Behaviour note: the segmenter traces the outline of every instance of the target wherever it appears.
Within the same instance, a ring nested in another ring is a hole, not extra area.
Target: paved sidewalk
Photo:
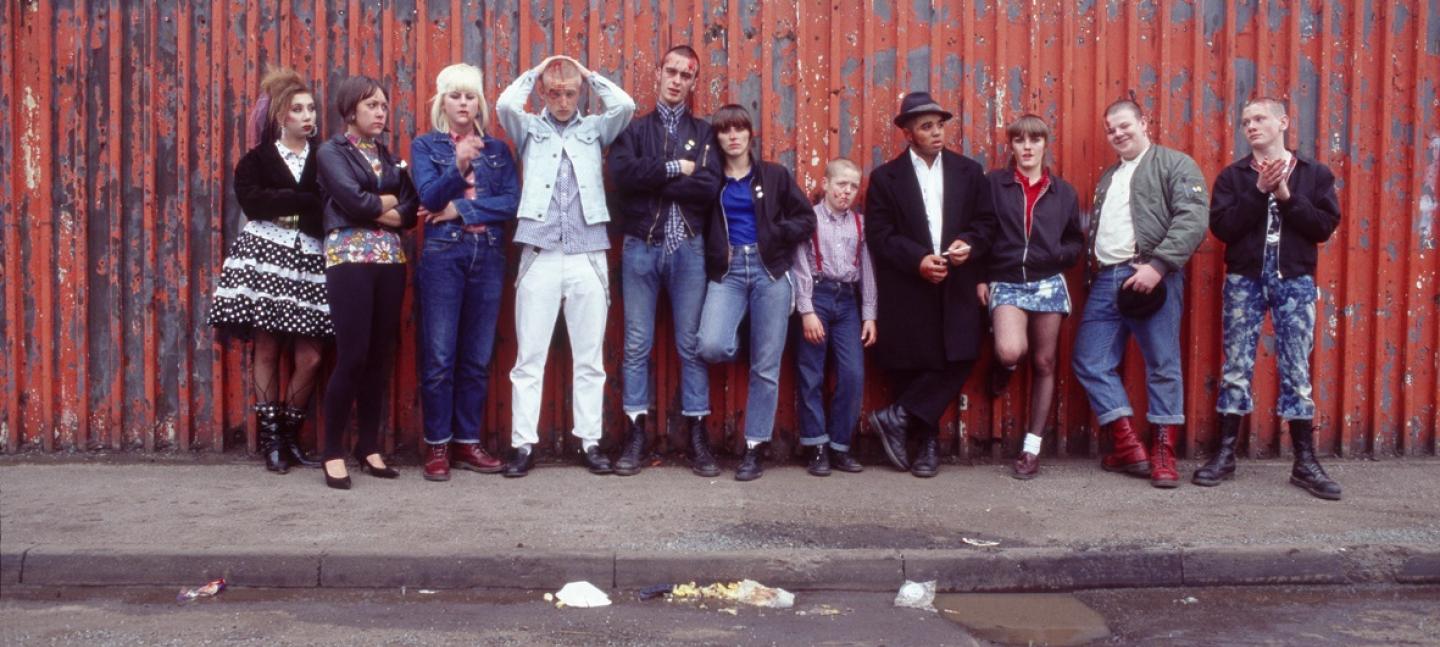
[[[1288,484],[1288,462],[1243,462],[1236,479],[1218,488],[1153,489],[1143,480],[1103,473],[1091,461],[1050,461],[1036,481],[1013,481],[1004,465],[944,466],[939,477],[923,481],[875,464],[859,475],[808,476],[800,465],[773,466],[755,483],[698,478],[679,465],[652,468],[635,477],[593,476],[574,464],[544,464],[522,480],[458,471],[448,484],[422,481],[418,467],[402,468],[402,478],[387,482],[352,471],[356,488],[346,493],[324,488],[320,470],[297,470],[282,476],[265,473],[259,463],[221,459],[220,463],[20,460],[0,460],[0,583],[98,585],[187,584],[223,575],[237,586],[435,587],[551,588],[578,578],[609,588],[633,589],[664,582],[751,579],[795,589],[892,590],[906,579],[938,579],[947,590],[1055,590],[1124,586],[1379,582],[1440,582],[1440,460],[1328,461],[1325,467],[1345,488],[1344,502],[1321,501]]]

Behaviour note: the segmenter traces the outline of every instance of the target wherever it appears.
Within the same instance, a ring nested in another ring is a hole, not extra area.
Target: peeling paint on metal
[[[242,223],[228,175],[243,149],[239,124],[267,64],[288,63],[316,77],[321,95],[347,74],[367,72],[392,87],[396,150],[425,122],[426,80],[456,57],[482,66],[491,100],[519,72],[559,48],[623,84],[645,110],[654,105],[654,50],[685,39],[700,48],[703,81],[694,106],[701,116],[732,100],[754,109],[763,151],[794,169],[801,186],[816,187],[824,159],[840,153],[871,169],[902,150],[890,117],[904,91],[924,88],[961,114],[946,137],[983,163],[1002,158],[997,134],[1018,110],[1037,110],[1057,127],[1056,167],[1087,196],[1101,168],[1113,161],[1098,131],[1097,110],[1122,91],[1135,89],[1160,141],[1193,154],[1209,178],[1248,148],[1234,120],[1252,92],[1277,93],[1293,107],[1290,142],[1333,168],[1345,212],[1340,233],[1321,248],[1319,326],[1315,368],[1319,428],[1326,452],[1436,451],[1437,367],[1399,359],[1431,355],[1440,339],[1435,175],[1440,158],[1435,79],[1440,78],[1440,0],[1259,2],[1255,0],[1033,1],[837,0],[831,3],[717,0],[498,0],[486,3],[325,0],[286,5],[245,0],[101,4],[88,16],[43,2],[3,5],[0,107],[12,120],[0,122],[0,171],[13,201],[54,215],[7,226],[1,245],[12,281],[5,284],[7,362],[0,373],[7,403],[23,402],[0,416],[0,448],[53,450],[75,447],[223,450],[247,419],[245,348],[216,344],[202,321],[216,270]],[[1187,453],[1207,448],[1212,437],[1221,246],[1208,241],[1187,268],[1187,328],[1199,343],[1187,360]],[[950,434],[959,429],[1012,451],[1022,429],[1024,393],[992,402],[971,385],[963,412],[944,423],[949,445],[979,452]],[[414,451],[420,438],[414,359],[415,317],[407,310],[394,392],[386,401],[387,448]],[[1063,374],[1055,426],[1064,429],[1062,453],[1098,452],[1091,413],[1075,383]],[[744,363],[714,372],[717,433],[731,434],[743,415]],[[1250,416],[1251,441],[1265,456],[1284,438],[1270,408]],[[562,396],[542,414],[543,443],[563,449],[568,412]],[[776,420],[777,443],[794,443],[794,404],[785,404]],[[674,392],[674,354],[657,358],[656,389]],[[508,429],[505,397],[495,397],[486,413],[486,429]],[[496,371],[514,355],[503,309]],[[1257,385],[1257,402],[1274,401],[1274,379]],[[885,389],[867,391],[866,407],[883,404]],[[606,347],[614,352],[622,326],[616,318]],[[74,111],[53,109],[73,97]]]

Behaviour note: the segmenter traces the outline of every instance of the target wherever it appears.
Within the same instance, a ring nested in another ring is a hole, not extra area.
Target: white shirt
[[[912,148],[909,152],[916,173],[924,204],[932,241],[933,254],[940,255],[943,217],[943,197],[944,193],[942,156],[937,154],[933,166],[927,164]]]
[[[297,183],[301,181],[304,166],[309,154],[309,142],[307,140],[301,152],[297,154],[283,144],[283,140],[277,139],[275,145],[279,153],[281,158],[286,164]]]
[[[1121,160],[1119,167],[1113,174],[1101,208],[1095,242],[1095,255],[1101,265],[1112,265],[1130,261],[1135,256],[1136,240],[1130,206],[1131,200],[1131,179],[1140,162],[1149,151],[1149,147],[1133,160]]]

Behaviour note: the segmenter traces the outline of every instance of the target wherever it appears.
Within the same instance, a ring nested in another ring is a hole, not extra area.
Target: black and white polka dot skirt
[[[250,221],[232,245],[219,277],[207,322],[227,335],[248,338],[256,329],[279,334],[326,338],[334,335],[326,294],[323,247],[319,240],[299,232],[262,221]]]

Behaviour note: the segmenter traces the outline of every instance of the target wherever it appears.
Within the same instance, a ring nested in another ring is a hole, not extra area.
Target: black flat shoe
[[[363,473],[367,473],[377,478],[394,479],[399,477],[399,471],[387,466],[381,467],[376,467],[365,459],[360,459],[360,469]]]
[[[518,478],[526,476],[534,465],[534,458],[532,450],[528,445],[526,447],[513,450],[511,458],[504,469],[503,476],[509,478]]]

